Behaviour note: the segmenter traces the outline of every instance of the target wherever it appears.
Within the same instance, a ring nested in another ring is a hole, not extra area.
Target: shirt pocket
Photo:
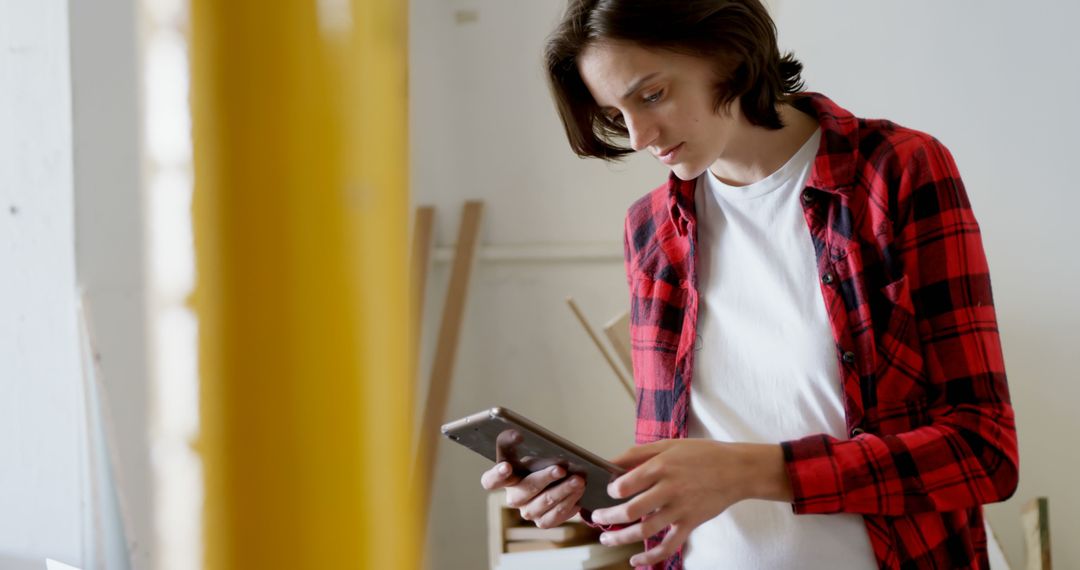
[[[885,310],[879,315],[883,322],[873,324],[876,348],[874,373],[876,401],[902,401],[925,396],[926,379],[921,342],[917,329],[917,322],[908,278],[905,274],[899,279],[880,288],[880,293],[884,299]]]

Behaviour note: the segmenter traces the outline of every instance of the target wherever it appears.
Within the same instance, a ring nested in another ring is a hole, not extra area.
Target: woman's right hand
[[[510,464],[504,460],[482,474],[481,481],[482,486],[489,491],[502,488],[506,489],[507,506],[519,509],[523,519],[533,521],[539,528],[550,528],[562,524],[579,512],[580,508],[579,502],[584,493],[584,481],[582,477],[575,475],[553,484],[566,476],[564,468],[560,466],[553,466],[530,474],[523,478],[514,474]]]

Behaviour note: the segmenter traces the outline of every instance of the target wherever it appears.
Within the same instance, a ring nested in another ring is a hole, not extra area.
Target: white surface
[[[156,570],[191,570],[203,566],[203,471],[197,448],[199,420],[198,321],[187,301],[193,293],[195,274],[191,211],[193,188],[190,94],[186,5],[185,0],[151,0],[144,3],[141,66],[142,96],[146,103],[142,126],[145,139],[145,189],[146,285],[144,293],[147,314],[151,400],[148,433],[152,434],[154,542],[151,562]]]
[[[80,570],[80,569],[70,565],[50,559],[46,559],[46,570]]]
[[[73,207],[67,2],[60,0],[19,1],[2,0],[0,4],[0,556],[37,560],[39,569],[47,556],[77,562],[82,561],[82,470],[83,420],[75,304],[74,205]]]
[[[149,548],[153,530],[147,408],[148,390],[146,353],[147,349],[146,313],[144,309],[142,211],[140,192],[139,111],[136,45],[136,0],[96,0],[92,2],[70,1],[71,64],[75,215],[76,270],[78,283],[83,289],[99,364],[100,375],[115,427],[116,480],[122,482],[122,500],[132,523],[128,531],[136,565],[149,568]]]
[[[33,559],[19,558],[0,555],[0,567],[4,570],[41,570],[42,566],[42,561],[38,558]]]
[[[1013,560],[1023,560],[1018,506],[1035,495],[1053,497],[1052,527],[1066,537],[1080,532],[1080,491],[1068,475],[1080,467],[1080,452],[1064,444],[1063,435],[1080,431],[1080,419],[1072,409],[1080,397],[1080,384],[1073,381],[1080,335],[1080,309],[1071,288],[1080,278],[1080,227],[1072,220],[1080,202],[1070,170],[1080,126],[1080,111],[1071,101],[1080,89],[1074,54],[1080,53],[1080,37],[1072,29],[1080,17],[1080,4],[1055,0],[1035,0],[1020,6],[1002,1],[914,2],[895,3],[842,0],[774,2],[782,44],[804,60],[808,85],[862,116],[884,116],[939,137],[954,153],[981,227],[991,270],[1007,368],[1019,423],[1021,474],[1016,499],[987,509],[1001,542]],[[664,168],[641,156],[620,167],[576,159],[568,149],[542,77],[541,44],[566,3],[562,0],[411,0],[410,63],[413,200],[438,205],[436,244],[451,245],[463,199],[487,199],[483,244],[513,245],[620,242],[625,206],[664,180]],[[575,296],[592,322],[603,322],[626,308],[627,298],[621,258],[608,262],[478,263],[447,415],[465,414],[495,402],[504,403],[591,445],[602,454],[616,454],[632,441],[633,411],[609,370],[562,304],[566,294]],[[430,520],[433,568],[479,568],[485,565],[484,495],[477,479],[485,463],[449,448],[440,450],[435,505]],[[426,307],[424,372],[429,364],[446,284],[445,265],[433,267]],[[1054,559],[1061,567],[1080,567],[1080,543],[1056,541]],[[457,24],[455,10],[475,10],[476,21]]]

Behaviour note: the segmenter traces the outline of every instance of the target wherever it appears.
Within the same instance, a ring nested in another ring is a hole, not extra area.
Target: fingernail
[[[581,481],[579,478],[575,477],[570,479],[570,486],[576,488],[580,486],[581,485]]]
[[[606,545],[610,543],[611,541],[611,537],[606,533],[602,534],[601,533],[600,540],[601,543]]]
[[[501,463],[498,468],[498,472],[503,475],[509,474],[510,470],[510,466],[506,463]]]
[[[553,467],[551,471],[552,476],[557,477],[561,477],[563,476],[563,472],[561,468],[557,467]]]
[[[636,557],[632,557],[629,561],[630,565],[635,567],[644,564],[641,564],[641,560],[640,559]]]

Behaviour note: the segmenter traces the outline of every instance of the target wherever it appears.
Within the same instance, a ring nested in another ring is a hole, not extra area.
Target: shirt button
[[[865,431],[861,428],[855,427],[851,432],[851,438],[854,438],[860,435],[865,433]]]
[[[834,278],[832,274],[830,273],[825,273],[822,277],[822,281],[824,284],[829,285],[833,283],[834,282]]]
[[[804,190],[802,193],[802,199],[803,201],[808,203],[812,201],[814,197],[813,193],[809,190]]]
[[[842,356],[842,360],[846,363],[851,363],[855,362],[855,353],[851,351],[845,351]]]

